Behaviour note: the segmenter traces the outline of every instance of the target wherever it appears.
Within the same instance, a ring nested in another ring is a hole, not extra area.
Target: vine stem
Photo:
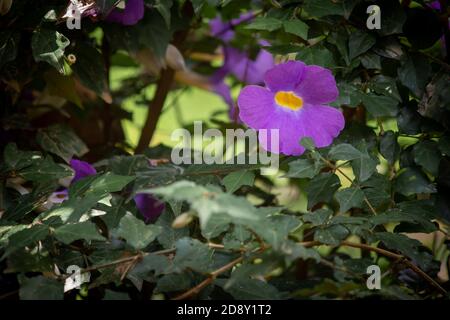
[[[179,295],[172,299],[173,300],[183,300],[191,297],[196,295],[203,289],[209,285],[221,274],[227,271],[232,268],[239,263],[243,261],[244,257],[245,256],[240,256],[240,257],[236,259],[216,270],[211,273],[210,274],[208,278],[199,283],[199,284],[180,295]]]
[[[372,251],[385,256],[396,260],[400,260],[404,263],[438,290],[445,295],[447,294],[447,291],[437,282],[421,269],[410,261],[404,256],[387,250],[365,244],[346,241],[341,241],[340,245],[357,248],[364,250]],[[299,243],[306,247],[311,247],[321,245],[325,245],[317,241],[309,241],[307,242]]]

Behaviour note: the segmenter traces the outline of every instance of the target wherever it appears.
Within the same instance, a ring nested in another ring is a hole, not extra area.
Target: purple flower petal
[[[228,22],[224,22],[219,15],[217,17],[211,20],[209,24],[211,33],[212,36],[222,40],[222,41],[227,42],[231,41],[234,37],[235,34],[230,23]]]
[[[288,61],[288,62],[277,65],[266,73],[264,77],[264,81],[267,87],[272,91],[293,91],[298,86],[302,79],[302,76],[304,72],[305,64],[299,61]]]
[[[319,66],[312,65],[310,66],[305,66],[303,72],[303,76],[299,85],[293,90],[301,96],[305,103],[312,104],[324,104],[332,102],[338,97],[338,91],[335,79],[330,70],[324,68]]]
[[[149,194],[143,193],[138,193],[134,198],[137,208],[144,218],[146,223],[150,223],[155,221],[163,212],[165,208],[165,204],[153,196]]]
[[[97,174],[97,172],[95,168],[87,162],[79,160],[72,159],[70,162],[71,168],[75,171],[75,175],[72,181],[72,183],[73,183],[83,178]]]
[[[254,129],[259,129],[268,128],[268,124],[269,124],[276,107],[274,101],[274,93],[267,89],[256,85],[250,85],[243,88],[240,93],[237,101],[239,108],[239,118],[250,127]]]
[[[108,16],[106,20],[112,22],[120,23],[120,24],[129,26],[130,25],[134,25],[144,17],[144,13],[145,9],[144,0],[128,0],[124,9],[122,10],[115,8]]]
[[[252,20],[254,16],[253,12],[250,12],[239,15],[241,16],[230,21],[223,21],[221,17],[219,16],[211,20],[209,24],[211,33],[211,35],[225,42],[231,41],[235,37],[234,27],[244,22]]]
[[[54,192],[48,197],[48,201],[53,204],[59,204],[63,202],[68,199],[68,190],[66,189],[62,189],[64,190]]]
[[[237,49],[229,47],[231,48],[226,48],[225,53],[227,59],[226,64],[232,74],[236,76],[236,78],[242,82],[249,84],[262,84],[264,80],[264,74],[270,69],[274,66],[274,61],[273,57],[270,53],[265,50],[261,49],[257,56],[255,60],[251,60],[246,53],[242,52]]]

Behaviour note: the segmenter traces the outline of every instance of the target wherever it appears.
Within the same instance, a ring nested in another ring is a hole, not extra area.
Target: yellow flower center
[[[295,111],[296,110],[300,109],[303,105],[303,100],[292,92],[284,91],[278,91],[275,96],[275,100],[278,105],[284,107],[288,108]]]

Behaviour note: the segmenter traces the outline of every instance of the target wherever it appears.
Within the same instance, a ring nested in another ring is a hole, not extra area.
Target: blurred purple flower
[[[310,137],[317,147],[325,147],[330,145],[344,127],[345,121],[342,112],[327,105],[335,100],[339,95],[335,79],[330,70],[314,65],[307,66],[302,61],[291,61],[277,65],[265,73],[264,77],[265,87],[253,85],[245,86],[238,96],[239,118],[250,127],[257,130],[262,129],[279,129],[279,152],[286,155],[301,155],[305,149],[299,143],[302,137]],[[267,150],[271,151],[272,142],[270,141],[270,135],[266,138],[260,134],[259,139],[262,146]]]
[[[154,222],[163,212],[165,208],[165,204],[150,194],[144,193],[139,193],[133,198],[139,211],[144,218],[145,222],[148,223]]]
[[[249,21],[253,19],[255,13],[250,12],[241,14],[238,18],[233,19],[229,21],[223,21],[220,15],[213,19],[209,23],[211,35],[216,38],[220,39],[225,42],[229,42],[233,39],[235,35],[234,28],[241,23]]]
[[[75,172],[74,178],[72,179],[71,183],[73,183],[85,177],[97,174],[96,170],[92,165],[87,162],[79,160],[71,159],[70,164],[72,168]]]
[[[247,53],[236,48],[230,46],[226,44],[223,49],[224,59],[224,65],[216,71],[210,78],[212,85],[212,90],[221,97],[229,107],[229,116],[235,123],[239,121],[236,105],[231,96],[230,88],[223,80],[229,75],[234,75],[238,80],[247,84],[262,84],[265,72],[273,67],[275,63],[271,54],[265,50],[261,49],[254,60],[249,57]],[[227,43],[231,41],[235,36],[234,27],[240,24],[252,20],[255,15],[251,12],[240,15],[240,17],[229,21],[223,21],[219,15],[210,22],[210,26],[211,34]],[[265,46],[269,46],[268,42],[264,40],[260,40],[258,45]]]
[[[68,190],[66,189],[62,189],[64,190],[54,192],[49,196],[48,201],[53,204],[59,204],[63,202],[68,199]]]
[[[116,8],[110,13],[106,19],[107,21],[119,23],[127,26],[134,25],[144,17],[145,5],[143,0],[128,0],[123,10]]]

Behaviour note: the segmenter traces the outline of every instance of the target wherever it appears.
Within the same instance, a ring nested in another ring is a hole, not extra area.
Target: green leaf
[[[375,173],[377,169],[378,160],[373,158],[367,153],[367,148],[364,143],[361,147],[361,149],[366,149],[364,152],[360,150],[362,155],[358,158],[351,160],[351,165],[354,173],[358,180],[361,182],[365,181],[371,177]]]
[[[327,68],[331,68],[335,63],[332,53],[328,49],[324,47],[319,45],[311,46],[305,47],[300,49],[296,57],[296,60],[300,60],[304,62],[309,65],[318,65]]]
[[[202,230],[206,228],[211,219],[219,219],[219,216],[226,220],[220,220],[226,223],[231,223],[247,225],[258,222],[261,217],[257,214],[257,209],[248,202],[245,198],[239,197],[224,192],[218,188],[211,186],[204,187],[188,181],[178,181],[168,186],[139,191],[161,196],[165,199],[180,201],[186,201],[190,203],[192,209],[198,213]]]
[[[434,176],[437,176],[439,167],[439,164],[442,157],[440,152],[438,149],[438,145],[436,142],[427,140],[429,141],[422,141],[414,145],[413,150],[413,154],[415,163],[421,166],[430,173]]]
[[[422,245],[418,240],[412,239],[402,234],[396,234],[388,232],[379,232],[375,234],[374,238],[383,242],[387,247],[391,249],[396,250],[410,258],[422,268],[424,269],[428,269],[432,259],[431,255],[426,252],[419,249]]]
[[[166,256],[162,255],[157,255],[150,253],[145,256],[130,272],[128,276],[129,278],[133,278],[140,279],[147,277],[150,272],[153,272],[156,277],[167,272],[171,272],[171,262]]]
[[[400,147],[397,141],[398,135],[399,134],[392,132],[394,131],[389,130],[384,133],[381,137],[380,142],[380,152],[388,161],[391,165],[395,162],[398,157],[400,153]]]
[[[308,39],[308,34],[309,26],[302,21],[298,19],[295,19],[283,22],[284,30],[288,33],[290,33],[298,36],[306,40]]]
[[[366,53],[360,56],[361,62],[364,67],[368,69],[381,69],[381,60],[380,56],[374,53],[370,52],[366,52]]]
[[[436,187],[430,183],[428,179],[419,169],[415,168],[407,168],[398,175],[395,181],[395,188],[396,192],[400,193],[406,196],[408,196],[419,193],[436,193]]]
[[[118,227],[113,232],[115,236],[121,237],[126,240],[129,245],[136,249],[142,249],[155,240],[157,236],[161,233],[162,229],[161,227],[154,225],[146,225],[143,221],[138,219],[132,215],[128,213],[121,220]]]
[[[179,269],[183,270],[188,268],[198,272],[204,273],[209,271],[212,261],[212,252],[207,245],[202,243],[198,240],[186,237],[186,238],[179,239],[176,243],[176,254],[173,263]]]
[[[334,160],[351,160],[358,159],[364,156],[363,153],[351,145],[352,144],[343,143],[332,147],[328,154],[329,157]]]
[[[287,177],[292,178],[312,178],[319,173],[321,167],[320,163],[314,161],[310,159],[300,159],[289,162],[289,170],[286,175]]]
[[[46,158],[33,161],[32,165],[20,170],[20,174],[25,180],[43,183],[49,182],[70,176],[74,173],[68,168],[55,163],[50,157],[46,157]]]
[[[112,103],[112,99],[109,91],[109,87],[107,79],[107,72],[102,54],[95,48],[85,43],[79,42],[76,47],[74,53],[77,59],[76,63],[72,64],[72,69],[83,85],[93,91],[107,103]]]
[[[69,244],[76,240],[81,239],[88,241],[96,240],[103,241],[107,241],[104,237],[100,235],[95,224],[89,221],[84,222],[71,224],[66,224],[62,226],[55,229],[54,234],[57,239],[65,244]]]
[[[362,101],[366,109],[372,116],[377,117],[394,117],[398,112],[398,102],[396,99],[389,96],[378,95],[370,93],[362,95]]]
[[[79,137],[75,134],[71,128],[61,125],[55,125],[39,131],[36,138],[37,141],[43,149],[47,151],[57,155],[69,163],[73,156],[81,157],[89,151],[87,147]]]
[[[122,190],[128,184],[136,178],[132,176],[127,176],[117,175],[110,172],[106,173],[95,177],[86,191],[86,195],[87,194],[105,195],[112,192],[118,192]]]
[[[335,245],[339,245],[340,242],[349,236],[350,233],[348,229],[341,225],[337,224],[326,227],[318,229],[314,234],[314,240],[326,244]]]
[[[243,170],[241,171],[234,172],[229,174],[223,178],[222,183],[225,187],[226,191],[229,193],[233,193],[241,187],[245,185],[246,186],[252,186],[254,182],[255,176],[254,172],[250,171]]]
[[[165,275],[158,280],[157,285],[155,289],[156,292],[170,292],[179,291],[187,289],[191,286],[192,281],[190,276],[187,274],[167,274],[169,275]]]
[[[171,14],[170,10],[173,4],[173,0],[156,0],[154,7],[161,15],[164,19],[165,22],[168,29],[170,29],[171,23]]]
[[[428,60],[420,55],[415,55],[413,56],[409,56],[402,62],[401,66],[397,69],[398,77],[401,83],[413,92],[416,97],[421,97],[426,85],[428,81],[429,76],[431,72],[431,66]]]
[[[302,217],[305,222],[309,222],[315,226],[326,224],[329,219],[333,214],[333,213],[334,212],[329,209],[323,208],[317,210],[310,213],[304,214]]]
[[[112,173],[125,176],[135,175],[138,171],[142,170],[146,170],[149,166],[149,161],[146,156],[142,155],[135,155],[133,156],[115,156],[109,159],[108,163],[111,169]]]
[[[174,247],[177,240],[189,236],[189,229],[185,227],[176,229],[172,227],[173,220],[175,219],[175,216],[171,210],[166,210],[157,220],[156,224],[162,228],[162,232],[158,235],[157,240],[164,248],[169,249]]]
[[[361,54],[364,53],[370,49],[376,42],[375,37],[368,33],[360,30],[356,30],[356,31],[350,33],[348,47],[349,45],[349,57],[351,60],[355,58]]]
[[[283,26],[283,22],[280,20],[274,18],[266,17],[258,17],[252,20],[253,21],[244,27],[247,29],[258,30],[262,30],[271,32],[281,28]]]
[[[345,212],[352,208],[361,208],[363,204],[364,200],[364,195],[363,190],[362,192],[360,188],[354,187],[349,187],[351,188],[347,188],[339,190],[336,194],[336,198],[339,203],[340,207],[340,212],[344,213]]]
[[[321,202],[329,202],[332,200],[333,196],[336,191],[340,186],[340,182],[338,177],[334,174],[330,173],[321,173],[312,179],[309,183],[305,190],[308,196],[308,209]]]
[[[21,284],[19,295],[21,300],[62,300],[64,296],[64,286],[63,282],[41,276],[30,278],[25,277]]]
[[[268,220],[255,224],[252,229],[262,238],[268,243],[276,250],[281,248],[283,244],[287,239],[290,232],[297,228],[301,224],[300,220],[295,217],[287,215],[275,215],[268,218]]]
[[[341,15],[348,19],[354,7],[360,0],[343,0],[339,1],[329,0],[305,0],[305,10],[311,15],[315,17],[319,18],[330,15]]]
[[[30,228],[26,228],[11,235],[8,239],[8,244],[5,251],[3,258],[9,255],[13,252],[24,247],[32,244],[38,241],[45,239],[49,233],[49,229],[47,225],[35,225]]]
[[[4,150],[4,159],[5,163],[10,170],[18,171],[22,169],[31,165],[35,161],[42,158],[41,154],[39,152],[27,151],[22,151],[18,149],[16,143],[9,143]]]
[[[42,28],[37,30],[33,32],[31,43],[33,54],[34,59],[36,62],[43,61],[48,63],[57,69],[60,73],[64,73],[64,50],[70,43],[69,39],[62,34],[54,30]]]
[[[282,298],[278,290],[273,286],[266,282],[260,280],[254,279],[243,279],[238,282],[234,283],[230,286],[223,285],[224,290],[231,294],[235,299],[240,300],[278,300]]]
[[[166,50],[171,39],[171,33],[169,28],[167,28],[165,20],[158,13],[150,11],[145,17],[139,24],[135,25],[138,30],[139,43],[143,47],[151,49],[156,55],[158,57],[165,58]]]

